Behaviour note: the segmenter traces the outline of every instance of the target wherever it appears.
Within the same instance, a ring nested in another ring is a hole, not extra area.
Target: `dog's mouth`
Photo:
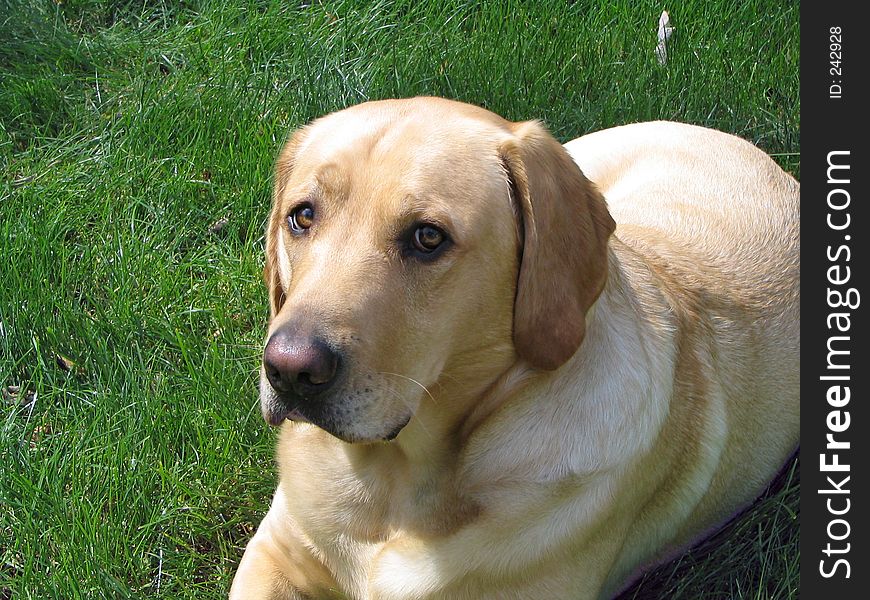
[[[302,414],[298,408],[293,409],[285,407],[281,407],[269,411],[266,417],[268,423],[273,426],[278,426],[286,420],[304,423],[310,423],[311,421]]]
[[[278,405],[271,406],[264,414],[266,421],[272,426],[277,427],[286,421],[312,424],[324,430],[334,436],[348,443],[361,443],[381,441],[393,441],[411,420],[412,415],[408,415],[391,429],[387,431],[382,431],[371,436],[354,432],[345,425],[340,424],[329,418],[320,419],[307,417],[299,408],[294,408]]]

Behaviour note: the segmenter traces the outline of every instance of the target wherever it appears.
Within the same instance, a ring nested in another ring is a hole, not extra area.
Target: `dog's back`
[[[597,185],[607,199],[609,209],[625,237],[632,237],[630,229],[647,228],[665,232],[670,242],[695,255],[709,266],[731,275],[732,283],[742,284],[751,290],[768,289],[779,280],[788,287],[794,279],[788,271],[798,268],[799,240],[799,184],[762,151],[743,139],[710,129],[672,122],[648,122],[613,128],[587,135],[566,144],[567,149],[589,179]]]

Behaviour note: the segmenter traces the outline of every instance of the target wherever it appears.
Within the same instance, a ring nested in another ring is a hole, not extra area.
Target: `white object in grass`
[[[670,24],[669,16],[667,11],[663,11],[659,19],[658,32],[658,43],[656,47],[656,55],[660,64],[665,65],[668,59],[667,46],[673,32],[673,28]]]

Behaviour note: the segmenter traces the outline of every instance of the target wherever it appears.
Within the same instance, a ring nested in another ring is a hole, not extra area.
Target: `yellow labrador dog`
[[[359,600],[607,598],[643,568],[697,540],[755,498],[797,446],[799,423],[799,184],[763,153],[742,139],[704,128],[664,122],[629,125],[591,134],[561,146],[537,121],[513,123],[473,106],[432,97],[366,103],[323,117],[293,134],[277,161],[273,206],[266,243],[271,319],[262,364],[261,405],[267,422],[282,426],[278,454],[281,478],[270,509],[248,546],[231,589],[232,598],[345,598]]]

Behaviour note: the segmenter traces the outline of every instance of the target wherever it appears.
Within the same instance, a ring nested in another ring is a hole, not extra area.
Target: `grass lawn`
[[[261,278],[264,226],[269,206],[271,167],[278,148],[292,128],[324,113],[368,99],[421,94],[441,95],[483,105],[513,120],[542,118],[561,141],[607,126],[662,117],[715,127],[753,140],[799,178],[799,3],[792,1],[577,2],[477,3],[467,1],[291,2],[243,0],[197,1],[0,0],[0,524],[0,598],[224,598],[243,547],[267,508],[275,483],[273,433],[262,421],[257,403],[257,368],[268,308]],[[769,496],[717,538],[645,578],[625,598],[798,598],[798,473],[793,469]],[[676,28],[666,66],[659,65],[654,52],[658,16],[666,7]]]

